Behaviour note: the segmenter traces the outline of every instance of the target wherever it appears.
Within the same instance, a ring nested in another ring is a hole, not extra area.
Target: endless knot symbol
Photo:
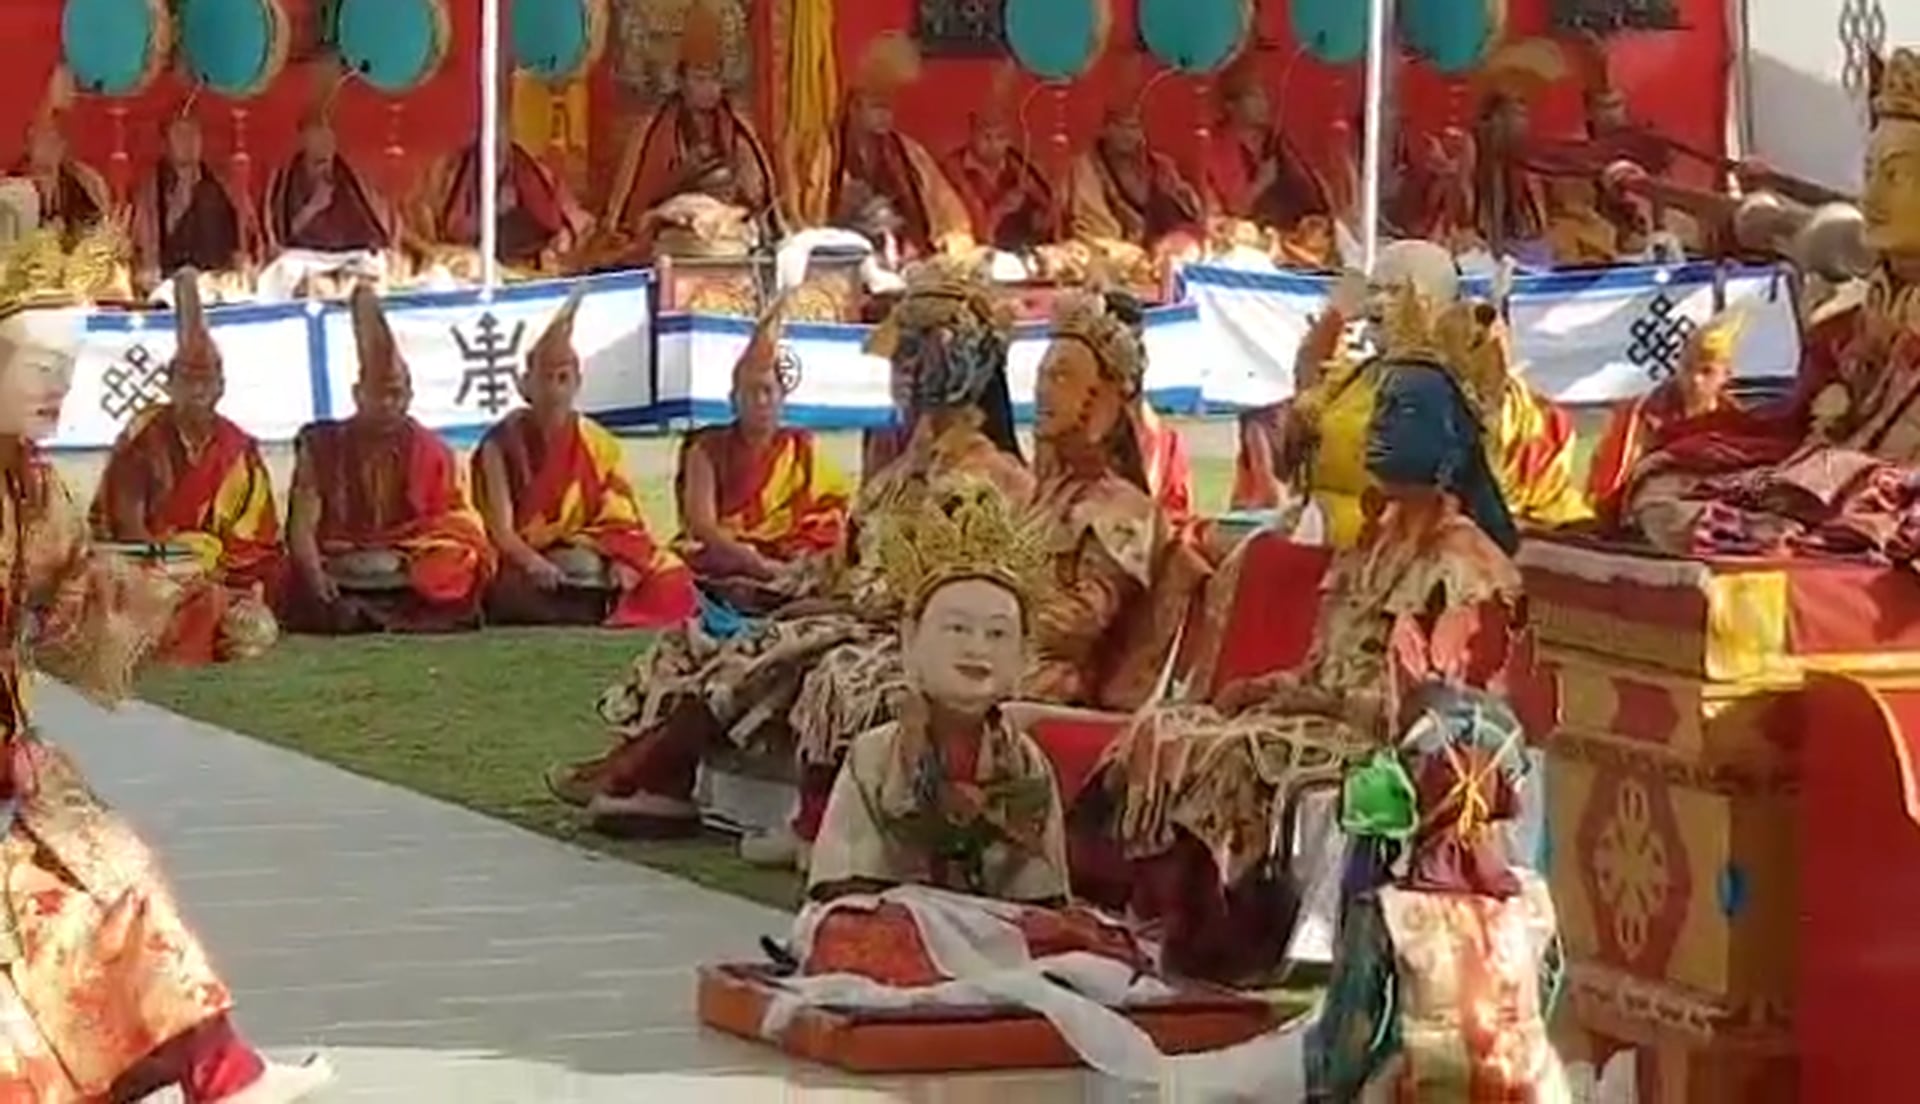
[[[455,398],[456,405],[464,405],[471,395],[478,391],[477,404],[489,414],[497,415],[513,403],[510,387],[514,380],[526,327],[525,321],[516,322],[510,335],[506,334],[499,319],[490,311],[483,314],[474,326],[474,338],[471,342],[457,325],[449,328],[462,358],[468,365]]]
[[[1841,83],[1851,92],[1863,99],[1869,94],[1870,62],[1884,51],[1888,31],[1887,20],[1881,0],[1843,0],[1838,20],[1838,36],[1844,52]]]
[[[99,404],[101,411],[117,422],[165,399],[166,364],[160,361],[142,344],[135,344],[126,351],[121,360],[106,369],[102,375],[103,391]]]
[[[1697,322],[1678,310],[1677,304],[1663,291],[1656,294],[1644,315],[1634,321],[1630,328],[1631,343],[1627,352],[1629,362],[1646,371],[1651,380],[1661,381],[1671,377],[1678,369],[1689,339],[1697,328]]]
[[[1599,837],[1592,857],[1600,898],[1612,911],[1613,936],[1630,959],[1638,959],[1648,946],[1652,925],[1663,911],[1674,885],[1666,843],[1654,828],[1650,793],[1636,781],[1621,786],[1611,815]]]

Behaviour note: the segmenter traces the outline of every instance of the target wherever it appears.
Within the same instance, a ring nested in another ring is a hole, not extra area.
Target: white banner
[[[1649,266],[1521,276],[1516,280],[1509,308],[1517,354],[1530,381],[1556,400],[1572,403],[1608,402],[1637,395],[1674,369],[1689,333],[1716,312],[1715,267],[1693,264],[1669,268]],[[1187,296],[1198,307],[1203,343],[1184,354],[1206,367],[1201,386],[1207,405],[1239,408],[1271,404],[1291,395],[1294,356],[1312,318],[1323,308],[1332,278],[1194,266],[1182,274]],[[1727,303],[1746,307],[1747,325],[1736,352],[1736,374],[1745,377],[1790,377],[1796,374],[1799,355],[1798,327],[1784,274],[1772,268],[1729,269],[1718,292]]]
[[[823,428],[884,425],[892,418],[886,361],[863,352],[871,326],[793,322],[786,327],[783,342],[799,364],[799,384],[785,406],[788,419],[797,424]],[[678,314],[663,317],[659,326],[660,414],[666,418],[686,418],[703,424],[730,419],[731,368],[750,340],[752,323],[739,318]],[[1148,310],[1145,335],[1150,357],[1147,388],[1152,401],[1163,409],[1189,411],[1198,409],[1202,363],[1190,354],[1201,337],[1199,313],[1191,303]],[[1028,420],[1039,366],[1049,341],[1047,323],[1017,325],[1009,352],[1009,385],[1019,419]]]
[[[413,374],[415,416],[433,428],[458,433],[480,430],[521,402],[514,377],[574,283],[558,281],[505,287],[486,305],[475,291],[387,297],[387,318]],[[350,414],[358,365],[349,312],[343,302],[214,307],[207,317],[227,370],[222,412],[263,441],[288,441],[307,422]],[[98,312],[90,317],[54,448],[88,449],[109,447],[133,413],[164,397],[166,367],[176,346],[171,312]],[[627,272],[591,277],[572,336],[583,365],[582,409],[614,425],[634,424],[653,415],[650,272]]]

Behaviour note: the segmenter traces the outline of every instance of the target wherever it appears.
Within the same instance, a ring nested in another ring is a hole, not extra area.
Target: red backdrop
[[[342,142],[363,166],[387,185],[412,179],[420,160],[446,152],[473,132],[477,115],[478,0],[453,0],[453,39],[448,62],[426,86],[397,101],[351,82],[342,94],[337,116]],[[1695,146],[1717,151],[1724,147],[1728,54],[1726,0],[1679,0],[1689,30],[1618,38],[1612,48],[1614,81],[1629,94],[1635,117]],[[1360,104],[1361,68],[1333,69],[1300,55],[1291,39],[1284,2],[1263,0],[1257,18],[1260,38],[1274,46],[1266,55],[1267,78],[1290,130],[1311,155],[1323,158],[1332,121],[1355,116]],[[0,74],[0,148],[13,160],[59,53],[60,0],[15,0],[0,5],[0,41],[9,41],[12,61]],[[256,197],[272,167],[292,152],[296,122],[310,95],[305,76],[290,70],[264,95],[240,105],[209,95],[200,109],[211,157],[230,160],[235,147],[235,106],[245,107],[244,134]],[[994,66],[991,61],[929,59],[924,80],[904,92],[898,108],[901,125],[940,153],[964,139],[967,108],[983,96]],[[1061,99],[1047,90],[1028,98],[1025,118],[1034,153],[1044,155],[1062,105],[1076,146],[1091,131],[1107,98],[1119,49],[1134,41],[1133,4],[1116,0],[1113,47],[1093,74],[1069,88]],[[1205,92],[1195,80],[1174,76],[1157,80],[1148,96],[1149,127],[1162,147],[1184,161],[1194,156],[1196,108]],[[835,18],[844,80],[874,34],[910,27],[914,0],[845,0]],[[1400,95],[1416,128],[1432,128],[1468,111],[1460,86],[1410,64],[1402,73]],[[125,144],[137,172],[157,155],[159,122],[179,101],[183,87],[168,75],[149,96],[126,106]],[[115,121],[105,101],[82,97],[68,130],[79,155],[106,170],[115,145]],[[608,98],[611,80],[595,81],[595,162],[602,180],[623,134]],[[1578,93],[1571,86],[1555,90],[1536,113],[1543,133],[1565,133],[1578,122]],[[1521,36],[1545,31],[1547,0],[1510,0],[1510,29]],[[283,0],[291,14],[304,21],[314,0]],[[395,144],[406,151],[408,162],[396,168],[384,154]],[[758,57],[776,56],[763,41]]]

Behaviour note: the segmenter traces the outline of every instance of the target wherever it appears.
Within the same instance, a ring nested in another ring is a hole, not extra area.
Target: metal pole
[[[480,186],[478,190],[480,205],[479,247],[482,257],[482,300],[490,302],[498,282],[498,186],[502,153],[499,143],[502,74],[500,0],[482,0],[481,47],[481,99]]]
[[[1384,171],[1387,60],[1391,42],[1392,0],[1369,0],[1369,36],[1366,67],[1363,161],[1362,234],[1363,270],[1371,276],[1380,251],[1380,233],[1382,222],[1382,187]]]

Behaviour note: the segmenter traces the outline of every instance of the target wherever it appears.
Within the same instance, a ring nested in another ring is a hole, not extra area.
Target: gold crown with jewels
[[[1052,331],[1056,340],[1067,339],[1081,342],[1092,352],[1103,374],[1118,385],[1129,400],[1138,395],[1144,383],[1145,358],[1140,339],[1126,322],[1108,311],[1104,299],[1091,292],[1076,292],[1060,295],[1054,304]]]
[[[917,615],[934,592],[946,584],[969,579],[983,579],[1007,588],[1029,609],[1048,587],[1051,559],[1046,530],[1037,517],[1015,506],[995,485],[980,479],[963,478],[910,495],[879,517],[875,557],[882,580],[892,596],[905,603],[906,611]]]
[[[1920,123],[1920,51],[1904,48],[1894,51],[1884,66],[1873,102],[1874,111],[1883,119],[1902,119]]]

